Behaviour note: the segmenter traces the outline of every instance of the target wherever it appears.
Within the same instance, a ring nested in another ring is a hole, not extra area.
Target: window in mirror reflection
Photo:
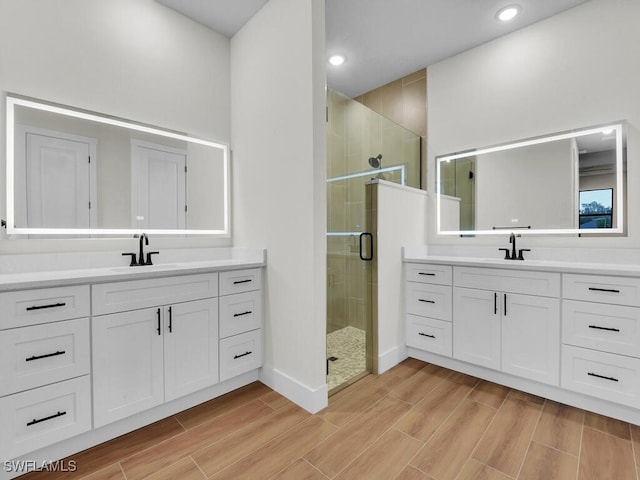
[[[613,208],[613,188],[607,188],[609,189],[591,190],[580,191],[579,200],[580,205],[579,214],[579,229],[608,228],[612,228]]]

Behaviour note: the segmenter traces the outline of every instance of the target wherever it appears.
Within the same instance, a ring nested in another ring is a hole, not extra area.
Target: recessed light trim
[[[517,16],[521,11],[521,7],[518,5],[510,5],[500,9],[497,13],[496,16],[497,19],[503,22],[507,22],[511,20]]]
[[[345,63],[346,59],[347,58],[343,55],[339,54],[336,54],[329,57],[329,63],[334,66],[339,66]]]

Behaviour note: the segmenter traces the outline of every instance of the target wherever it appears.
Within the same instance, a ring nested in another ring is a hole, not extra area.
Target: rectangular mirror
[[[128,235],[143,232],[172,235],[229,235],[229,149],[226,145],[99,114],[15,96],[7,96],[7,185],[7,233],[34,235]]]
[[[518,141],[508,144],[445,155],[436,157],[436,209],[437,233],[444,235],[504,234],[505,230],[520,230],[524,234],[619,234],[624,232],[624,218],[626,139],[624,121]]]

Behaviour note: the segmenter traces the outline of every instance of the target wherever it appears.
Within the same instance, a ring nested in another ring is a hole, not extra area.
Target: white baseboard
[[[316,413],[328,406],[328,388],[326,383],[317,389],[312,389],[280,371],[274,368],[267,366],[262,366],[260,373],[259,380],[270,388],[279,393],[311,413]]]
[[[382,374],[396,365],[400,363],[408,357],[407,347],[403,345],[399,346],[396,346],[378,355],[378,364],[377,373]]]

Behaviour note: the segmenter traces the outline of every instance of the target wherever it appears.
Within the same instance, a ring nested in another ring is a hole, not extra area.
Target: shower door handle
[[[359,237],[359,255],[361,260],[366,261],[371,261],[373,258],[373,235],[368,232],[362,232]],[[369,255],[364,257],[363,253],[363,238],[369,238]]]

